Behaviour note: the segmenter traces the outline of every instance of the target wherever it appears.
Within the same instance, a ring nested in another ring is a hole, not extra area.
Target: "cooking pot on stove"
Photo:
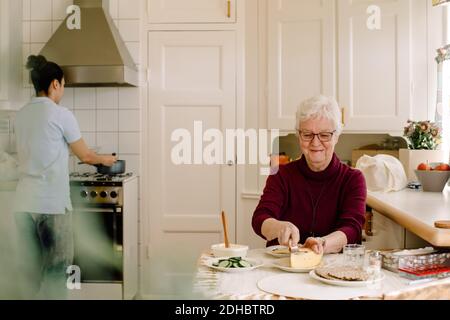
[[[97,173],[101,174],[110,175],[114,175],[121,174],[125,173],[126,169],[126,164],[125,160],[118,160],[111,166],[107,166],[100,164],[93,164],[97,169]],[[112,155],[114,156],[117,154],[113,153]],[[81,164],[85,164],[82,162],[78,163]]]

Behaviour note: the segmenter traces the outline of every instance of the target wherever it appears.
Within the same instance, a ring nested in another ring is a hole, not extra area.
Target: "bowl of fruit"
[[[417,177],[422,186],[422,190],[426,192],[442,192],[446,185],[450,177],[450,165],[445,163],[420,163],[415,172]]]

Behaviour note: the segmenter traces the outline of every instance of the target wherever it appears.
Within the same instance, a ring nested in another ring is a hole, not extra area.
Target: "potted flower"
[[[404,129],[404,137],[406,137],[408,144],[408,148],[412,150],[436,150],[441,142],[441,130],[436,124],[429,121],[422,121],[416,122],[409,120],[408,121],[407,125]]]
[[[416,181],[417,179],[414,171],[420,163],[445,162],[445,156],[442,150],[438,150],[438,148],[441,143],[441,128],[431,121],[414,121],[408,120],[407,124],[404,129],[404,136],[407,141],[408,149],[400,149],[399,156],[404,167],[409,181]]]

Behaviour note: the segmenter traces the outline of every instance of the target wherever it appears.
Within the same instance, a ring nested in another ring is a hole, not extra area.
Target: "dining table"
[[[212,260],[217,261],[210,251],[203,252],[198,260],[198,266],[194,281],[194,292],[203,299],[222,300],[403,300],[418,299],[423,300],[427,299],[450,300],[450,278],[438,279],[430,279],[415,281],[402,277],[396,272],[382,269],[380,273],[380,280],[371,282],[363,286],[353,283],[343,286],[321,281],[309,271],[301,272],[288,272],[289,268],[283,268],[279,258],[270,255],[266,248],[250,250],[245,258],[254,261],[258,261],[258,267],[251,270],[234,270],[234,272],[225,272],[212,267]],[[344,254],[328,254],[323,256],[321,264],[328,266],[344,264]]]

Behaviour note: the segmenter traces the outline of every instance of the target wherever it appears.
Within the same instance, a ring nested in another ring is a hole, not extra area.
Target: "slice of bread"
[[[318,268],[315,270],[316,274],[323,278],[332,280],[355,281],[368,281],[369,275],[363,269],[359,268],[344,266],[338,267],[330,267]]]

